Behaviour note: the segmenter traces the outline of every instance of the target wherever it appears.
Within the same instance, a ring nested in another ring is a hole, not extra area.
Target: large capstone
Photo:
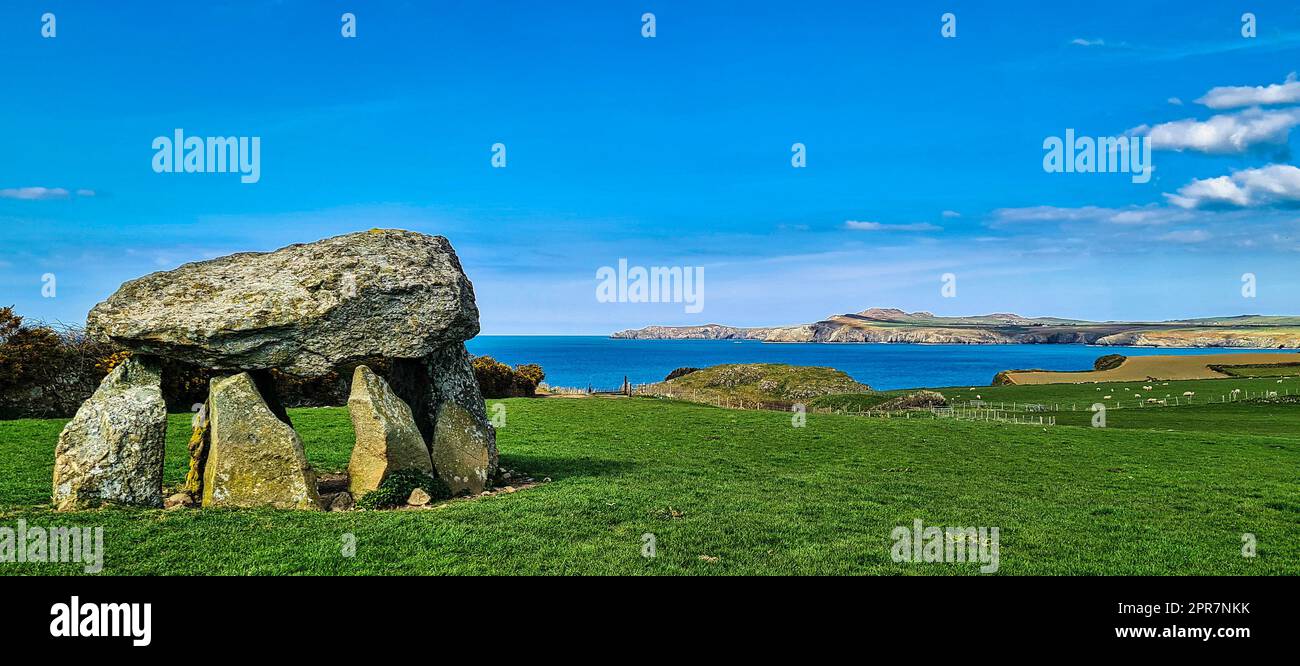
[[[247,372],[211,380],[209,397],[209,441],[202,486],[202,506],[207,507],[264,507],[321,510],[315,476],[307,462],[300,438],[290,425],[278,418],[263,399],[253,378]]]
[[[471,285],[447,239],[408,231],[375,229],[287,247],[268,253],[241,253],[189,264],[129,281],[88,313],[87,330],[93,335],[132,350],[174,358],[210,368],[238,370],[274,369],[310,378],[374,359],[421,359],[477,335],[479,318]]]
[[[429,450],[416,424],[410,407],[393,393],[386,381],[362,364],[355,369],[348,406],[355,434],[355,443],[349,465],[349,490],[353,496],[358,498],[376,489],[390,473],[413,468],[431,476],[433,470]]]
[[[53,503],[58,511],[110,504],[162,507],[162,481],[167,415],[161,391],[161,373],[156,359],[130,357],[104,378],[92,396],[84,402],[59,436],[53,478]]]

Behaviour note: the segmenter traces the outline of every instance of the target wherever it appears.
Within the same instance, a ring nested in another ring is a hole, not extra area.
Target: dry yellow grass
[[[1246,353],[1199,355],[1164,355],[1129,357],[1119,367],[1108,370],[1080,372],[1048,372],[1044,371],[1012,372],[1005,373],[1012,384],[1022,385],[1127,381],[1141,381],[1150,378],[1164,380],[1179,380],[1223,378],[1230,376],[1211,369],[1211,365],[1226,366],[1289,363],[1300,363],[1300,353],[1292,352]]]

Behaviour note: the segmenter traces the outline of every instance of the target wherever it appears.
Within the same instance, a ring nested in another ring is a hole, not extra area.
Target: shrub
[[[700,368],[692,367],[680,367],[670,372],[666,377],[664,381],[670,381],[672,380],[700,370]]]
[[[405,469],[392,473],[384,479],[376,490],[367,493],[356,501],[356,508],[372,510],[393,508],[405,504],[411,493],[417,488],[423,488],[434,501],[451,498],[451,492],[447,485],[440,479],[415,469]]]
[[[533,397],[537,387],[545,377],[543,369],[537,364],[521,364],[513,368],[488,356],[477,356],[470,362],[483,397],[488,398]]]
[[[111,366],[104,364],[120,362],[123,357],[110,360],[116,350],[112,345],[88,338],[80,329],[69,327],[55,328],[43,325],[29,325],[9,307],[0,308],[0,418],[69,416],[91,394]]]
[[[1109,370],[1120,367],[1126,360],[1126,356],[1118,354],[1109,354],[1099,357],[1094,363],[1094,370],[1099,371]]]
[[[536,364],[522,364],[515,366],[514,371],[516,382],[527,388],[528,395],[532,395],[535,391],[536,387],[541,384],[545,378],[545,374],[542,368]]]
[[[511,397],[509,393],[513,382],[514,374],[509,366],[499,362],[489,356],[478,356],[472,360],[471,365],[482,394],[486,398],[498,398]]]

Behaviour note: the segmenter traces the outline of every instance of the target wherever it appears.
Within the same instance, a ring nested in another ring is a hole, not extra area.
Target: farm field
[[[550,481],[518,492],[450,502],[431,510],[327,513],[256,510],[124,510],[54,513],[48,508],[53,447],[64,420],[0,421],[0,523],[105,527],[105,574],[977,574],[978,563],[914,564],[890,560],[891,529],[921,519],[928,525],[1000,527],[1000,574],[1300,574],[1300,443],[1294,435],[1299,406],[1238,404],[1120,410],[1109,415],[1116,428],[1038,427],[940,419],[899,420],[808,413],[806,427],[795,428],[788,412],[726,409],[652,398],[506,399],[507,425],[498,432],[503,465]],[[317,471],[342,471],[352,449],[352,425],[343,407],[289,410]],[[1090,384],[1071,393],[1059,387],[979,387],[984,399],[1085,401],[1095,392]],[[165,482],[176,485],[183,478],[189,414],[171,416]],[[81,573],[80,565],[3,563],[0,574]],[[1252,410],[1279,425],[1244,434],[1236,423]],[[1241,557],[1242,534],[1257,536],[1258,558]],[[1129,418],[1164,418],[1147,429],[1119,425]],[[645,534],[655,535],[656,557],[641,556]],[[355,537],[355,557],[341,556],[340,544]],[[1272,380],[1214,380],[1261,387]],[[1198,396],[1220,390],[1197,381]]]
[[[1128,357],[1120,366],[1110,369],[1079,372],[1031,371],[1009,371],[1005,373],[1010,382],[1017,385],[1065,383],[1143,381],[1150,377],[1184,380],[1220,378],[1239,375],[1260,376],[1266,373],[1256,372],[1253,366],[1266,364],[1300,364],[1300,355],[1293,352],[1274,352],[1276,353],[1220,354],[1189,356],[1165,355]],[[1294,376],[1300,372],[1300,366],[1294,366],[1278,374]],[[1236,365],[1252,366],[1239,372],[1233,372],[1225,368]]]

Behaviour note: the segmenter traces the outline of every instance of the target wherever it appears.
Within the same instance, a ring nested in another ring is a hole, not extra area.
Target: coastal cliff
[[[1047,317],[1028,318],[1006,313],[965,317],[940,317],[927,312],[909,313],[893,308],[872,308],[858,313],[838,315],[810,324],[769,327],[738,327],[715,324],[682,327],[652,326],[614,333],[611,337],[618,339],[677,339],[756,340],[766,342],[963,344],[1091,344],[1105,346],[1268,348],[1300,348],[1300,317],[1246,315],[1233,317],[1192,319],[1161,322],[1095,322]]]

